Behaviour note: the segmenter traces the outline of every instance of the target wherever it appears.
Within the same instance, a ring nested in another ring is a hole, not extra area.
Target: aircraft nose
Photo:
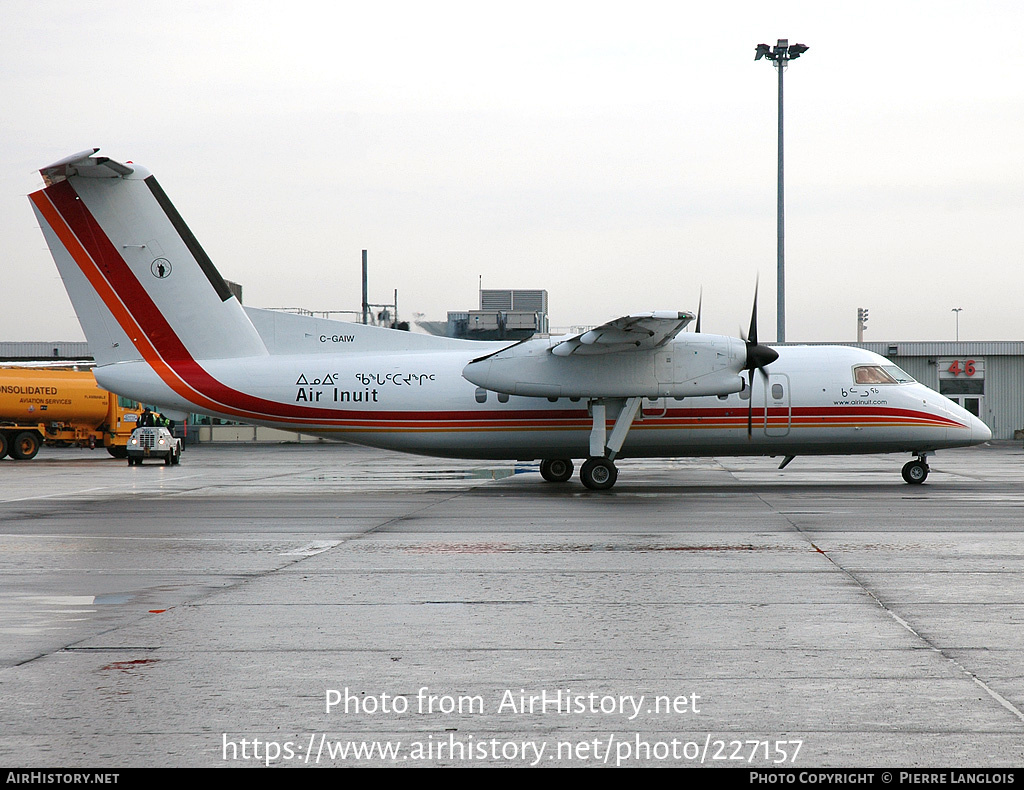
[[[972,432],[972,441],[975,443],[983,443],[992,439],[992,431],[987,425],[978,418],[972,416],[971,430]]]

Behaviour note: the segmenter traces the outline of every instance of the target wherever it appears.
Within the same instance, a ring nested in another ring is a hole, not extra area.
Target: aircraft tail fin
[[[143,359],[151,364],[267,355],[268,351],[249,317],[152,174],[144,168],[96,156],[96,148],[66,158],[40,170],[47,187],[29,196],[43,232],[98,365]]]

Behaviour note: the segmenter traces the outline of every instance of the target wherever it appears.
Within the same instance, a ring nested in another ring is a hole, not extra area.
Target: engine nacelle
[[[726,336],[692,334],[682,336],[660,348],[593,355],[560,356],[551,352],[560,339],[542,339],[528,341],[470,363],[463,369],[463,376],[472,383],[489,390],[514,395],[537,397],[621,398],[636,397],[687,397],[729,394],[743,390],[744,381],[740,374],[746,361],[746,347],[742,340]]]

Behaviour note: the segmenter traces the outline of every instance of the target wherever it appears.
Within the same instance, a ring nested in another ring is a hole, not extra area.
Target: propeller
[[[702,305],[702,287],[701,287],[699,296],[697,316],[696,318],[695,333],[701,333],[701,325]]]
[[[748,401],[748,422],[747,426],[748,440],[752,439],[753,385],[755,369],[759,371],[767,384],[769,376],[765,368],[779,357],[778,352],[772,348],[758,343],[757,330],[757,313],[758,287],[756,284],[749,331],[746,335],[741,331],[741,336],[746,345],[746,358],[743,370],[748,370],[748,384],[750,391],[750,397]]]

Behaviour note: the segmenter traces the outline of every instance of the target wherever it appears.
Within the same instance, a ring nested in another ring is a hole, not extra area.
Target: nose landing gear
[[[906,463],[902,469],[902,475],[904,479],[908,484],[917,485],[922,484],[927,479],[930,469],[927,463],[926,455],[921,454],[916,460]]]

